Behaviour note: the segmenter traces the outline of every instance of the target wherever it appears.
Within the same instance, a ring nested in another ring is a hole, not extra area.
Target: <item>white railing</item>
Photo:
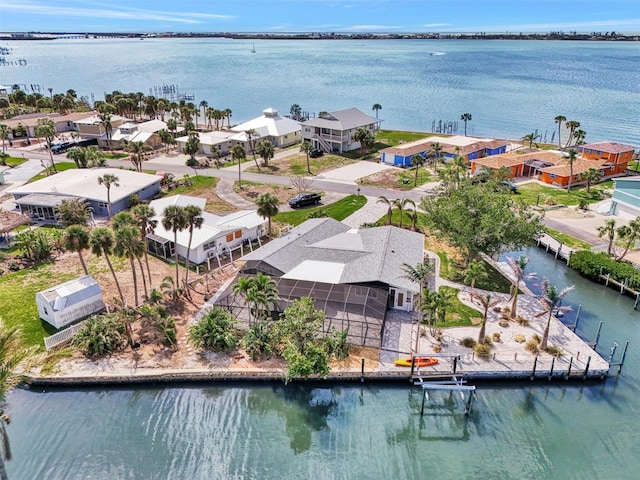
[[[45,346],[47,353],[51,350],[59,347],[71,342],[71,341],[75,335],[81,328],[84,323],[84,321],[73,325],[44,339]]]

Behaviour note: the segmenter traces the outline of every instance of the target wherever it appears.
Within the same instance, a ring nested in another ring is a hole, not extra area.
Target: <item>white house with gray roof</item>
[[[36,303],[39,317],[56,328],[61,328],[102,310],[105,308],[100,287],[95,279],[89,275],[85,275],[58,285],[43,291],[36,293]]]
[[[403,264],[415,265],[424,262],[424,234],[390,226],[356,229],[330,218],[309,219],[289,232],[241,258],[245,263],[241,269],[242,273],[250,274],[263,273],[277,278],[333,284],[353,285],[385,289],[389,292],[388,307],[409,311],[413,310],[414,297],[419,291],[419,284],[404,277]]]
[[[176,249],[180,257],[185,258],[189,252],[189,259],[192,264],[201,264],[206,263],[210,269],[212,261],[219,266],[222,258],[228,256],[232,258],[242,256],[245,248],[252,249],[251,242],[258,240],[266,233],[266,219],[257,214],[257,210],[243,210],[222,216],[203,211],[207,199],[183,195],[176,195],[151,201],[149,206],[155,210],[157,225],[152,234],[147,235],[148,248],[151,253],[164,258],[173,258]],[[177,243],[174,243],[174,235],[173,231],[165,229],[162,225],[163,214],[166,208],[171,205],[180,206],[195,205],[203,210],[201,215],[204,220],[201,228],[194,229],[189,251],[189,231],[185,230],[177,232]]]
[[[378,132],[381,120],[365,114],[357,108],[349,109],[326,113],[315,118],[310,119],[302,123],[302,140],[310,142],[315,149],[319,149],[328,152],[338,152],[342,153],[360,148],[360,143],[353,140],[353,136],[359,128],[365,128],[373,133]]]
[[[254,130],[253,140],[257,143],[263,140],[269,140],[275,147],[285,147],[299,142],[301,137],[301,128],[300,123],[290,118],[279,115],[278,111],[272,108],[268,108],[262,111],[263,115],[255,118],[244,123],[234,126],[231,130],[238,133],[233,138],[234,142],[241,143],[248,149],[249,139],[246,132],[250,130]]]

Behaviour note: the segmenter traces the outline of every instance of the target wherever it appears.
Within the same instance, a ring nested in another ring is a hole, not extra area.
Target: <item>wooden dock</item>
[[[538,247],[543,248],[548,252],[554,254],[556,259],[559,258],[565,261],[569,264],[570,258],[571,256],[576,250],[567,246],[553,237],[545,233],[540,236],[537,241]]]

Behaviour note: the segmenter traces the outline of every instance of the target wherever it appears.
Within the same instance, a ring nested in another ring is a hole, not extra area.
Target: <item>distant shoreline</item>
[[[526,40],[577,41],[640,41],[640,34],[627,34],[615,32],[605,32],[579,33],[575,32],[525,33],[376,33],[337,33],[333,32],[317,33],[244,33],[234,32],[191,33],[169,32],[164,33],[114,32],[95,32],[91,33],[81,32],[13,32],[0,34],[0,41],[23,40],[31,41],[36,40],[112,38],[225,38],[239,40],[426,40]]]

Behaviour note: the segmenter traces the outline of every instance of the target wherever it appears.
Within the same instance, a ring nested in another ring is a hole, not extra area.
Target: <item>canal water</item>
[[[633,479],[640,469],[640,384],[640,312],[633,311],[633,300],[580,277],[542,250],[530,249],[531,268],[560,287],[576,284],[566,300],[574,306],[583,305],[578,333],[593,338],[600,319],[604,322],[599,349],[607,357],[614,340],[622,346],[627,339],[631,344],[622,375],[602,383],[557,383],[481,384],[471,417],[463,416],[463,401],[457,394],[433,393],[424,416],[419,416],[421,392],[407,385],[344,384],[340,385],[261,384],[185,385],[171,387],[97,388],[74,390],[17,390],[8,397],[12,422],[8,429],[15,458],[7,464],[10,479],[322,479],[413,479],[421,478],[464,479]],[[571,324],[574,314],[568,313],[565,318]]]

